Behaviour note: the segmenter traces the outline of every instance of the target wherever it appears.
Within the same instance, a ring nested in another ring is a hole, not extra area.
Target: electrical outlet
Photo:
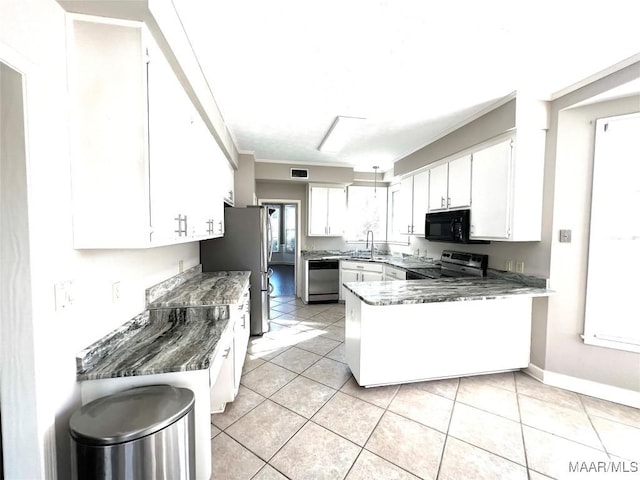
[[[571,243],[571,237],[572,231],[569,229],[561,229],[559,232],[559,242],[562,243]]]
[[[525,272],[524,271],[524,261],[517,261],[516,264],[516,272],[521,273]]]
[[[65,282],[60,282],[54,285],[55,303],[55,310],[60,310],[65,309],[71,306],[74,300],[73,289],[73,281],[63,281]]]
[[[119,303],[121,298],[121,285],[119,281],[118,281],[112,284],[112,302],[115,303]]]
[[[505,270],[510,272],[513,271],[514,266],[513,263],[514,263],[513,260],[506,260],[505,263]]]
[[[179,260],[179,273],[183,273],[184,269],[184,264],[183,260]]]

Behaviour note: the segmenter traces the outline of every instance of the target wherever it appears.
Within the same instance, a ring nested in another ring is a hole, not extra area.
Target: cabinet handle
[[[243,314],[242,317],[242,327],[243,329],[246,328],[246,314]]]
[[[226,359],[228,358],[230,353],[231,347],[228,347],[225,351],[224,355],[223,353],[223,358]]]
[[[331,231],[330,229],[330,226],[328,226],[327,228],[328,230],[329,235]]]
[[[444,208],[445,206],[445,198],[443,197],[441,197],[441,208]]]
[[[221,221],[218,222],[219,228],[219,233],[222,233],[223,231],[223,222]]]
[[[187,218],[186,214],[183,218],[182,214],[179,214],[178,217],[174,218],[174,220],[178,222],[178,230],[173,231],[178,234],[179,238],[180,237],[184,234],[186,237],[187,233]],[[184,230],[182,227],[183,222],[184,224]]]
[[[409,224],[407,225],[408,229],[407,227],[407,233],[411,233],[411,225]]]
[[[364,266],[356,266],[356,268],[360,269],[364,269]]]
[[[447,207],[450,207],[451,203],[451,201],[450,197],[447,197]]]

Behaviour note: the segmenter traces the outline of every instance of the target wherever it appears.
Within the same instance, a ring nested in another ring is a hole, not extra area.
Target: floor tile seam
[[[314,421],[312,416],[312,418],[308,420],[315,425],[324,429],[331,433],[336,435],[345,440],[356,446],[361,450],[364,449],[364,445],[360,445],[354,441],[348,438],[342,434],[334,431],[330,428],[321,424],[316,421]],[[316,414],[318,413],[317,411]],[[355,464],[355,459],[354,462]]]
[[[458,402],[466,406],[475,408],[476,409],[483,411],[483,412],[492,414],[500,417],[506,419],[513,421],[517,423],[520,421],[516,420],[512,419],[514,418],[507,417],[498,413],[480,407],[476,405],[471,404],[461,400],[456,400],[456,402]]]
[[[268,466],[275,470],[276,471],[286,479],[291,480],[291,477],[288,476],[279,470],[273,465],[268,462],[266,462],[264,466],[252,477],[251,476],[251,480],[255,480],[256,478],[265,467]],[[212,477],[211,480],[215,480]]]
[[[225,434],[228,438],[229,439],[248,451],[253,455],[261,462],[264,464],[258,469],[258,470],[254,476],[257,475],[268,462],[264,461],[262,458],[253,451],[230,435],[225,432],[222,432],[222,434]],[[211,474],[211,478],[213,479],[213,471]]]
[[[285,445],[287,445],[293,438],[310,420],[298,414],[295,414],[301,417],[305,420],[297,430],[286,439],[282,445],[276,449],[276,452],[271,455],[267,460],[247,445],[246,445],[239,440],[234,437],[230,434],[225,432],[228,436],[257,457],[266,464],[270,464],[269,463]]]
[[[525,426],[532,429],[551,435],[560,439],[574,443],[581,446],[589,448],[593,450],[607,454],[606,450],[595,447],[573,439],[568,438],[559,434],[534,426],[530,425],[526,423],[522,422],[523,427]]]
[[[640,430],[640,424],[638,424],[638,426],[632,424],[626,423],[620,420],[610,418],[595,414],[596,413],[589,413],[587,410],[587,413],[590,418],[595,417],[595,418],[611,422],[620,425],[633,428],[637,430]]]
[[[406,468],[383,456],[365,447],[361,448],[364,452],[365,450],[369,453],[379,458],[380,458],[389,463],[395,467],[418,479],[423,479],[417,474],[412,472]]]
[[[222,431],[226,433],[226,430],[232,426],[247,415],[248,414],[254,410],[268,399],[269,398],[265,397],[257,392],[256,392],[252,390],[251,391],[263,397],[263,399],[249,410],[236,419],[226,427],[224,428],[219,427],[219,426],[212,423],[215,426]],[[245,386],[245,388],[249,388],[247,387]]]
[[[524,434],[524,427],[522,421],[522,414],[520,404],[520,399],[517,379],[516,379],[514,374],[515,389],[516,395],[516,400],[518,411],[519,420],[520,432],[522,443],[525,465],[527,469],[527,475],[529,478],[529,468],[527,451]]]
[[[555,402],[537,397],[530,394],[524,393],[518,391],[517,395],[521,395],[528,398],[532,399],[549,404],[562,408],[569,410],[578,412],[579,411],[584,411],[588,416],[588,414],[582,405],[575,407],[568,406],[565,404]]]
[[[320,355],[320,354],[311,350],[307,349],[306,349],[303,347],[298,345],[294,345],[298,348],[304,350],[308,352],[314,353],[318,355]],[[332,347],[332,349],[330,351],[334,349]],[[318,337],[313,337],[316,338]],[[336,347],[338,346],[337,344]]]
[[[581,397],[578,394],[578,399],[581,406],[583,410],[589,421],[589,423],[594,431],[602,447],[602,449],[611,460],[612,456],[606,447],[604,443],[598,430],[594,424],[592,419],[583,402]]]
[[[368,400],[357,396],[346,391],[343,391],[342,388],[344,388],[344,384],[339,391],[342,393],[359,400],[364,401],[364,402],[377,407],[382,408],[386,411],[389,405],[385,407],[383,407]],[[348,384],[348,379],[346,383],[345,381],[345,386],[347,382]],[[390,400],[389,404],[392,402]],[[394,397],[395,399],[395,395],[394,393]],[[356,383],[357,385],[357,380]],[[396,412],[391,412],[394,413]]]
[[[442,447],[442,451],[440,453],[440,457],[438,462],[438,466],[435,479],[438,480],[440,476],[441,469],[444,458],[444,454],[446,449],[447,442],[449,437],[449,431],[455,408],[457,401],[458,394],[460,390],[461,382],[461,378],[458,378],[458,380],[455,392],[448,425]]]
[[[284,386],[282,388],[275,392],[269,397],[266,399],[270,400],[278,405],[303,418],[308,421],[327,403],[339,392],[339,390],[316,381],[307,377],[303,377],[309,380],[313,381],[319,384],[332,389],[334,391],[331,395],[318,410],[316,410],[310,418],[308,418],[293,410],[287,406],[281,404],[275,400],[272,400],[272,397],[276,395]],[[296,378],[303,375],[298,374]],[[292,381],[296,379],[294,378]]]
[[[392,413],[407,420],[409,420],[422,426],[426,427],[439,433],[446,436],[447,432],[440,430],[440,429],[416,419],[395,411],[389,408],[387,410]],[[452,416],[454,404],[452,404],[451,409],[450,417]],[[391,402],[389,406],[390,407],[393,402]],[[447,429],[448,432],[448,426]]]
[[[320,384],[338,391],[340,391],[343,386],[349,381],[349,377],[337,388],[331,385],[329,385],[318,380],[307,376],[303,373],[299,374],[310,380],[312,380]],[[342,362],[337,362],[340,363]]]
[[[447,434],[447,438],[450,437],[473,447],[479,449],[492,455],[500,458],[514,464],[522,467],[526,469],[529,469],[526,459],[526,453],[525,456],[525,460],[524,464],[507,457],[502,454],[493,451],[488,449],[488,448],[477,445],[469,441],[459,437],[453,434]],[[523,443],[523,451],[524,449],[524,441]]]
[[[319,356],[321,357],[317,359],[310,365],[301,372],[297,372],[286,367],[287,366],[277,364],[277,363],[272,362],[273,359],[269,360],[266,361],[276,366],[283,368],[297,375],[300,375],[321,360],[325,356]],[[310,353],[315,353],[313,352],[309,352],[306,350],[303,351]],[[290,348],[298,348],[294,346]],[[273,358],[277,358],[277,356]]]

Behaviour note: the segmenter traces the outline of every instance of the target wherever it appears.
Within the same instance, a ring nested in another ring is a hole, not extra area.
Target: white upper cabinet
[[[473,153],[471,224],[470,237],[474,239],[512,241],[539,241],[541,236],[545,131],[539,131],[522,131]]]
[[[342,236],[344,231],[344,220],[346,213],[346,188],[333,186],[321,185],[310,185],[308,187],[308,236]]]
[[[424,231],[425,215],[428,210],[429,194],[429,172],[425,171],[415,175],[403,178],[400,183],[399,194],[399,200],[401,204],[397,212],[401,217],[396,223],[400,228],[399,234],[408,235],[424,235]]]
[[[207,221],[222,204],[222,190],[216,179],[215,155],[222,153],[160,49],[140,23],[113,21],[95,17],[69,15],[68,60],[72,134],[72,160],[71,164],[74,242],[74,248],[144,248],[184,242],[215,236],[208,227]]]
[[[412,228],[411,233],[414,235],[424,236],[425,232],[425,216],[428,211],[429,201],[429,172],[425,171],[413,176],[413,205],[412,203],[413,215]]]
[[[437,211],[469,207],[471,200],[471,156],[467,155],[442,164],[430,169],[429,192],[429,211]]]

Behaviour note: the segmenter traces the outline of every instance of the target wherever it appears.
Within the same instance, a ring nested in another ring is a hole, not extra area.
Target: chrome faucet
[[[370,255],[370,259],[373,260],[374,252],[374,237],[372,229],[367,231],[365,250],[369,245],[369,234],[371,234],[371,244]]]

